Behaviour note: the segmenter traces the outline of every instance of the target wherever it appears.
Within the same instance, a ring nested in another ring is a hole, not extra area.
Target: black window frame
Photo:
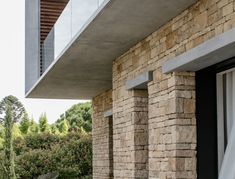
[[[198,71],[196,73],[196,107],[197,129],[197,175],[199,179],[218,179],[218,157],[217,134],[217,106],[216,83],[216,74],[218,73],[235,67],[235,58],[232,58],[217,64]]]

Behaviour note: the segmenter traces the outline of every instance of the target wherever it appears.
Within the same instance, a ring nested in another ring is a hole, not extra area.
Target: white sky
[[[8,95],[13,95],[17,97],[25,106],[31,118],[32,115],[37,122],[39,117],[42,113],[46,112],[48,119],[50,123],[54,122],[62,113],[72,105],[83,101],[61,100],[51,100],[29,99],[25,99],[24,96],[24,32],[24,6],[25,0],[6,0],[1,2],[0,9],[0,99]]]

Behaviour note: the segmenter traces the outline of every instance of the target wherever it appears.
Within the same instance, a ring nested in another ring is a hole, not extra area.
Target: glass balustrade
[[[42,66],[43,72],[44,72],[47,68],[62,52],[65,48],[82,28],[85,25],[89,18],[90,18],[103,2],[105,0],[70,0],[69,2],[60,16],[52,29],[43,43],[42,50],[42,60],[43,68]]]

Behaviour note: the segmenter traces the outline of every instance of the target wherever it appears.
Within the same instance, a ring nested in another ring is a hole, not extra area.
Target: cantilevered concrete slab
[[[175,71],[197,71],[199,70],[231,58],[235,56],[235,28],[232,29],[218,36],[213,38],[194,48],[166,62],[163,66],[163,73],[167,73]]]
[[[44,74],[27,94],[27,97],[35,98],[84,99],[89,99],[108,89],[112,88],[112,61],[121,55],[134,45],[155,31],[161,26],[180,13],[189,6],[196,2],[196,0],[106,0],[80,32],[77,35],[60,56],[52,63]]]

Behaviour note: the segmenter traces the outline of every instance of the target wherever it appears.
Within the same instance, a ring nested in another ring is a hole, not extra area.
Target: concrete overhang
[[[112,88],[112,64],[113,60],[120,56],[133,46],[156,30],[191,5],[197,1],[195,0],[106,0],[103,4],[88,21],[86,25],[81,30],[58,58],[54,60],[38,81],[26,95],[28,98],[71,99],[90,99],[95,96],[104,91]]]

